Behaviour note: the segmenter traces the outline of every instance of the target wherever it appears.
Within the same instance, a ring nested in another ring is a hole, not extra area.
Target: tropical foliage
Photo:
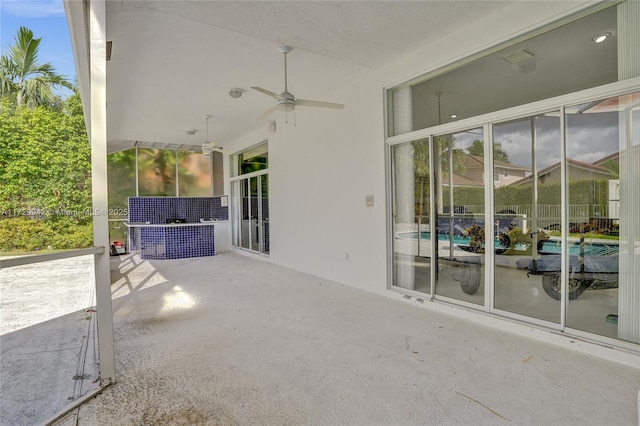
[[[38,55],[41,39],[35,38],[31,29],[20,27],[14,42],[0,58],[0,252],[30,251],[50,248],[57,249],[86,247],[92,245],[90,151],[80,99],[73,85],[63,76],[56,73],[52,63],[38,64]],[[62,87],[70,88],[75,94],[65,100],[55,95],[54,90]]]
[[[61,110],[44,107],[28,108],[15,106],[8,98],[3,98],[0,104],[0,211],[2,215],[0,222],[0,250],[7,251],[53,248],[61,249],[91,246],[91,200],[90,145],[87,138],[79,95],[75,94],[64,101]]]
[[[38,64],[37,57],[40,39],[35,39],[31,30],[21,27],[16,38],[16,43],[0,56],[0,214],[0,252],[30,251],[44,249],[60,249],[86,247],[92,244],[90,153],[80,98],[76,93],[64,101],[53,94],[56,87],[74,88],[65,78],[57,74],[51,64]]]
[[[508,153],[502,148],[502,144],[499,142],[494,142],[493,147],[493,151],[494,160],[509,163]],[[471,155],[480,157],[484,157],[484,142],[481,140],[474,140],[471,146],[467,147],[467,152]]]
[[[75,86],[63,76],[56,73],[53,65],[49,63],[38,64],[38,54],[41,38],[34,38],[33,32],[25,27],[20,27],[15,38],[15,44],[9,47],[7,52],[0,55],[0,96],[11,98],[17,106],[25,105],[31,107],[59,104],[59,100],[54,92],[55,88],[65,87],[75,91]]]

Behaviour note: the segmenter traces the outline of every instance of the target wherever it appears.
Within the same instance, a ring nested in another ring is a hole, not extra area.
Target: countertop
[[[228,223],[228,221],[222,220],[216,221],[211,221],[188,223],[178,223],[156,224],[141,222],[124,222],[124,225],[128,227],[175,227],[198,226],[212,226],[218,224],[224,223]]]

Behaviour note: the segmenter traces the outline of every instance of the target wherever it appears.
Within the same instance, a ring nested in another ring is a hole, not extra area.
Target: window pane
[[[484,306],[485,227],[484,188],[484,139],[482,127],[472,130],[434,137],[434,177],[436,184],[437,240],[437,257],[436,294]]]
[[[232,244],[237,247],[241,245],[241,237],[240,232],[242,221],[241,219],[242,215],[242,200],[241,183],[244,181],[235,181],[231,183],[231,205],[230,205],[232,229]]]
[[[268,143],[265,142],[238,154],[233,155],[231,160],[232,168],[232,176],[236,176],[262,170],[268,169]]]
[[[394,244],[394,285],[426,293],[431,293],[430,271],[431,267],[431,233],[430,207],[429,144],[428,139],[399,145],[393,148],[394,186],[393,226]]]
[[[176,196],[176,151],[156,149],[138,148],[138,155],[139,177],[139,196]]]
[[[211,183],[211,157],[196,152],[178,151],[178,158],[179,164],[178,168],[179,196],[212,196]]]
[[[638,110],[640,96],[637,94],[612,98],[568,108],[566,112],[567,132],[567,188],[569,200],[569,270],[565,277],[568,283],[567,326],[610,337],[614,337],[640,343],[640,288],[637,281],[640,256],[640,229],[636,215],[639,210],[640,190],[638,171],[640,164],[640,114]]]
[[[494,170],[506,170],[494,184],[495,280],[495,308],[552,322],[559,323],[561,311],[558,293],[550,296],[543,291],[545,280],[560,277],[561,236],[561,178],[560,169],[561,145],[559,112],[551,113],[494,125],[493,136]]]
[[[126,220],[128,217],[128,197],[136,196],[136,179],[135,170],[136,166],[135,149],[128,150],[114,153],[107,155],[108,186],[109,216],[110,219],[121,219]]]
[[[425,80],[420,78],[412,85],[390,91],[390,133],[395,135],[467,118],[618,81],[618,63],[617,14],[616,7],[610,7],[594,14],[492,53]],[[605,32],[613,33],[605,42],[596,45],[592,40],[593,36]]]
[[[269,216],[269,203],[268,180],[268,175],[267,174],[260,176],[261,188],[261,206],[263,237],[263,244],[262,251],[268,255],[270,251],[270,239]]]

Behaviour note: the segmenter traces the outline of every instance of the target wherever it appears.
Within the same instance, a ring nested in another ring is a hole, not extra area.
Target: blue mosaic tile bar
[[[228,206],[222,206],[222,197],[129,197],[129,208],[130,244],[131,250],[139,251],[143,259],[175,259],[193,257],[211,256],[215,255],[215,222],[207,223],[201,223],[202,218],[206,221],[227,221],[229,217]]]
[[[222,199],[227,197],[129,197],[129,222],[136,223],[150,222],[152,224],[162,224],[167,223],[172,220],[179,219],[186,223],[198,223],[202,219],[209,220],[213,219],[218,220],[229,220],[229,211],[228,206],[222,206]]]
[[[140,251],[143,259],[154,259],[158,260],[169,259],[175,259],[192,257],[215,256],[215,250],[214,225],[200,226],[192,226],[140,227]]]

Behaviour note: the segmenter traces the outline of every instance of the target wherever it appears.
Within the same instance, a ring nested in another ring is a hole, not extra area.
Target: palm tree
[[[56,73],[54,67],[51,63],[38,64],[37,59],[39,46],[42,38],[35,39],[31,30],[26,27],[20,27],[15,38],[15,44],[9,47],[8,52],[0,57],[0,96],[15,96],[16,106],[26,105],[31,106],[48,105],[56,101],[56,97],[53,92],[54,87],[65,87],[75,91],[76,87],[62,75]]]

